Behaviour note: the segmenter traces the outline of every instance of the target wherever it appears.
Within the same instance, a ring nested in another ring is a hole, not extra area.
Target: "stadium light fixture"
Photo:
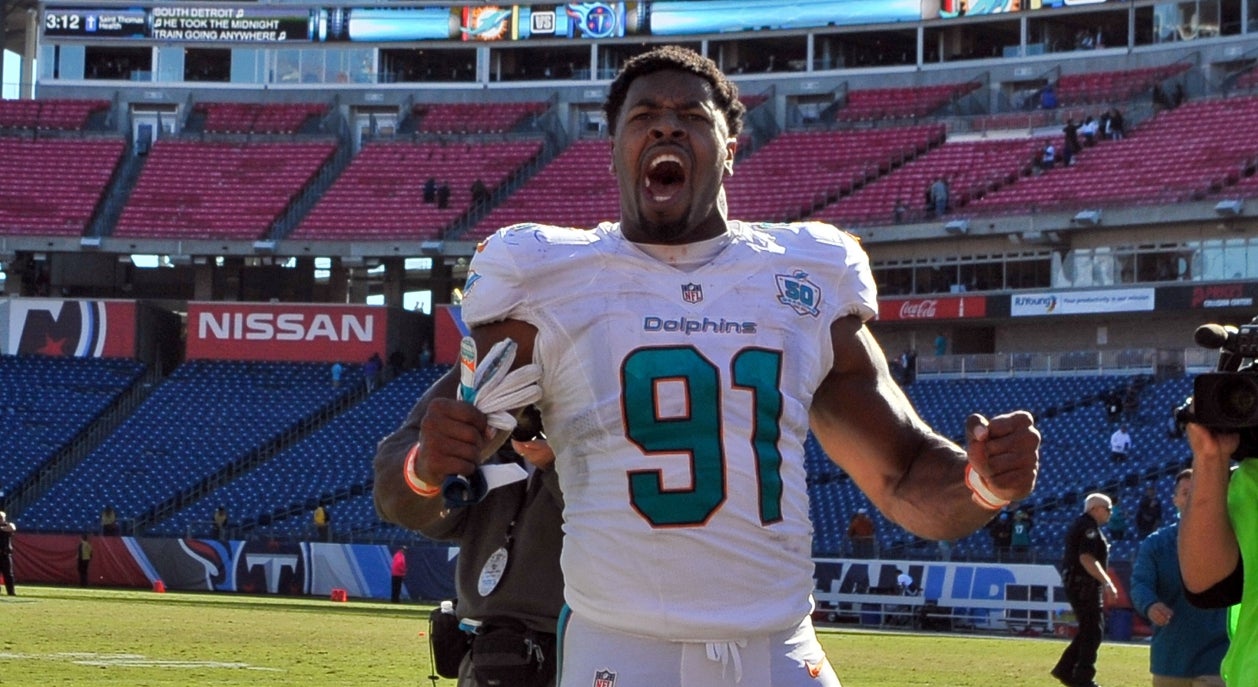
[[[968,219],[953,219],[944,224],[944,229],[948,234],[959,235],[967,234],[969,229],[969,223]]]
[[[1226,217],[1234,217],[1242,214],[1244,207],[1244,201],[1241,199],[1228,199],[1217,202],[1214,209],[1217,214]]]
[[[261,240],[253,242],[253,248],[256,253],[274,253],[276,246],[276,241],[272,240]]]
[[[1095,210],[1083,210],[1076,213],[1072,220],[1075,224],[1094,226],[1101,224],[1101,210],[1097,209]]]
[[[1027,230],[1021,233],[1013,243],[1021,243],[1041,245],[1057,245],[1061,243],[1061,235],[1056,231]],[[1012,240],[1015,235],[1011,235]]]
[[[86,250],[95,249],[99,249],[101,245],[101,238],[98,236],[85,236],[80,238],[80,247]]]

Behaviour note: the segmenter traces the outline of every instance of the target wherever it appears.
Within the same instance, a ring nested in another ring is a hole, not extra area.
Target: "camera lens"
[[[1252,379],[1238,376],[1230,379],[1220,387],[1218,396],[1220,413],[1229,420],[1238,423],[1249,423],[1255,419],[1255,412],[1258,408],[1258,391]]]

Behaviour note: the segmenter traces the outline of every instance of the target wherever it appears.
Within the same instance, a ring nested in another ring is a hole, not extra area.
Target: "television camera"
[[[1215,431],[1240,434],[1240,445],[1231,458],[1238,460],[1258,456],[1258,316],[1249,323],[1237,327],[1229,325],[1204,324],[1195,331],[1194,340],[1199,346],[1220,350],[1215,372],[1199,374],[1194,381],[1193,395],[1175,410],[1175,420],[1182,425],[1188,422],[1195,422]]]

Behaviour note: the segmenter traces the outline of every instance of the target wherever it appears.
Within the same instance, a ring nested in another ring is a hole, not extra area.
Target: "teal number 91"
[[[626,436],[645,453],[684,453],[690,455],[692,479],[690,487],[683,489],[664,489],[660,469],[628,471],[630,498],[633,507],[653,526],[702,526],[727,500],[725,440],[727,433],[749,430],[748,439],[758,481],[758,508],[762,525],[780,521],[782,492],[780,440],[782,404],[780,387],[782,360],[779,351],[755,348],[742,349],[732,359],[730,369],[733,389],[747,392],[752,409],[750,428],[726,427],[723,420],[720,370],[692,346],[638,349],[627,357],[622,368],[622,400],[625,410]],[[656,385],[667,380],[684,384],[688,407],[684,416],[662,418],[657,405]]]

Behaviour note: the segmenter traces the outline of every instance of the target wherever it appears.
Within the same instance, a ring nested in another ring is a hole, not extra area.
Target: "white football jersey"
[[[824,223],[764,224],[729,223],[733,241],[704,266],[686,273],[651,257],[623,237],[616,223],[585,230],[526,224],[505,228],[480,245],[472,262],[462,304],[463,318],[471,327],[512,317],[537,326],[534,360],[543,364],[543,400],[539,403],[565,498],[563,566],[568,606],[597,623],[625,632],[690,641],[715,641],[795,627],[812,608],[811,534],[804,457],[811,399],[833,364],[829,325],[851,313],[867,320],[876,314],[876,293],[866,254],[852,236]]]

